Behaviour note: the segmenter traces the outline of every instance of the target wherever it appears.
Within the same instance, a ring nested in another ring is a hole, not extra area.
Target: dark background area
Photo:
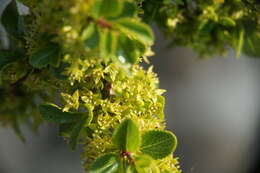
[[[256,59],[243,56],[236,60],[234,52],[230,51],[225,57],[216,57],[206,60],[199,59],[197,55],[189,49],[183,48],[177,48],[171,49],[167,48],[165,40],[159,32],[156,32],[157,38],[154,48],[156,56],[151,58],[151,62],[161,81],[160,87],[167,90],[166,97],[166,111],[167,127],[177,135],[179,143],[177,151],[175,153],[180,159],[182,169],[184,173],[259,173],[258,163],[260,163],[260,140],[260,113],[260,59]],[[0,173],[84,173],[83,169],[81,168],[80,151],[75,152],[71,152],[62,139],[57,136],[57,129],[54,125],[41,125],[38,135],[31,133],[28,129],[23,128],[27,141],[24,145],[15,135],[11,129],[0,128]],[[6,0],[0,0],[0,14],[2,10]],[[4,33],[3,29],[0,29],[0,36],[3,40]],[[5,39],[3,43],[8,43]]]

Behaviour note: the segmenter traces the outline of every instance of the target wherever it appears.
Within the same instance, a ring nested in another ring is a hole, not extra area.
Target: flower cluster
[[[118,127],[126,118],[130,118],[136,125],[141,134],[153,130],[160,130],[159,134],[165,135],[170,142],[167,151],[154,160],[148,155],[144,157],[153,163],[152,169],[148,164],[145,168],[136,168],[140,171],[153,169],[163,173],[170,172],[179,173],[178,161],[172,154],[177,141],[170,132],[162,132],[165,128],[164,111],[164,99],[162,95],[165,91],[158,88],[160,82],[151,67],[145,71],[138,63],[152,54],[151,47],[153,40],[153,34],[149,26],[142,22],[138,15],[140,8],[134,1],[106,0],[67,0],[66,2],[49,0],[21,0],[29,8],[31,14],[24,16],[18,15],[18,19],[22,19],[24,25],[22,35],[16,38],[22,51],[20,59],[16,59],[1,70],[5,74],[1,79],[6,81],[6,89],[10,89],[13,85],[21,87],[23,92],[27,91],[25,95],[20,97],[16,96],[14,100],[18,101],[15,111],[35,114],[38,125],[41,120],[38,116],[37,108],[41,103],[39,110],[44,120],[59,123],[59,132],[74,150],[77,144],[83,144],[84,149],[81,157],[84,163],[84,168],[88,171],[97,158],[104,154],[117,151],[112,141],[113,134]],[[10,100],[6,99],[0,105],[7,105],[0,109],[2,123],[10,115],[4,116],[5,112],[16,118],[15,114],[8,107]],[[16,1],[12,1],[8,8],[17,6]],[[128,151],[121,151],[128,154],[122,155],[122,159],[131,153]],[[13,94],[8,91],[9,98],[11,99]],[[23,99],[28,100],[26,104]],[[28,120],[32,116],[27,116]]]

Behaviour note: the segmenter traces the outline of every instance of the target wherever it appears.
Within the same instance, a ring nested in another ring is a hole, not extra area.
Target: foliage
[[[113,138],[112,142],[116,147],[115,152],[103,155],[96,159],[90,168],[90,172],[138,172],[144,173],[149,172],[160,172],[159,169],[155,163],[156,161],[152,159],[161,159],[171,154],[175,148],[176,140],[172,133],[163,131],[148,131],[140,138],[140,132],[136,124],[130,119],[125,119],[116,129],[113,134]],[[142,142],[142,145],[140,149],[140,139]]]
[[[184,46],[190,47],[203,56],[209,56],[215,54],[224,54],[230,47],[235,49],[238,57],[242,51],[243,52],[250,55],[254,55],[260,58],[260,54],[257,51],[258,42],[260,39],[260,3],[256,0],[180,0],[164,0],[160,1],[154,0],[138,0],[142,2],[143,16],[144,20],[148,22],[156,22],[161,29],[171,38],[171,45]],[[248,41],[251,42],[251,50],[248,49]]]
[[[165,130],[163,90],[158,88],[159,84],[158,78],[151,67],[145,71],[139,64],[153,54],[151,47],[154,41],[153,30],[146,24],[155,22],[163,31],[167,35],[171,36],[173,45],[182,45],[191,47],[203,55],[209,55],[225,51],[227,46],[236,48],[238,56],[241,51],[253,56],[259,56],[259,16],[258,3],[253,0],[209,0],[205,1],[175,0],[75,0],[58,1],[48,0],[12,0],[6,7],[1,17],[1,21],[7,32],[11,45],[8,50],[0,50],[0,97],[0,121],[2,125],[11,126],[22,140],[24,140],[20,127],[21,123],[25,123],[35,130],[44,120],[59,125],[59,135],[65,139],[73,151],[79,144],[83,145],[82,160],[86,171],[98,173],[105,172],[123,172],[144,173],[149,172],[180,173],[178,161],[173,155],[177,142],[176,137],[170,132]],[[22,12],[20,6],[29,7],[29,13]]]

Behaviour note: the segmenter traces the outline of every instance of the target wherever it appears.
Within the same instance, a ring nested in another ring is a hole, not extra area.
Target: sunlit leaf
[[[139,61],[137,60],[144,54],[145,48],[142,44],[135,40],[132,40],[124,35],[125,34],[121,34],[119,38],[119,45],[118,52],[118,56],[122,56],[126,61],[133,64]]]
[[[121,13],[123,5],[123,1],[121,0],[103,0],[100,8],[100,16],[109,17],[113,17],[119,15]]]
[[[130,119],[126,119],[119,125],[115,131],[114,131],[112,140],[114,144],[115,145],[121,150],[123,151],[134,152],[139,148],[140,144],[140,133],[138,128],[136,124]]]
[[[118,28],[128,36],[140,41],[145,44],[152,44],[154,39],[153,33],[149,26],[141,22],[131,18],[122,18],[115,21],[115,24],[116,22]]]
[[[114,17],[110,17],[107,19],[111,20],[114,20],[125,17],[132,17],[132,18],[137,16],[137,8],[135,4],[131,2],[125,1],[123,5],[123,8],[120,14],[120,15]]]
[[[110,31],[106,29],[100,31],[100,47],[99,45],[101,56],[107,58],[112,58],[110,57],[115,56],[117,48],[117,44],[118,40],[117,33]]]
[[[101,156],[97,158],[91,166],[89,172],[92,173],[116,173],[118,169],[119,164],[116,155],[112,153],[110,153]]]
[[[155,159],[161,159],[173,153],[177,145],[177,140],[176,138],[171,132],[159,130],[152,130],[154,131],[149,131],[143,134],[142,137],[142,142],[141,147],[140,149],[142,153],[147,154],[154,158]]]

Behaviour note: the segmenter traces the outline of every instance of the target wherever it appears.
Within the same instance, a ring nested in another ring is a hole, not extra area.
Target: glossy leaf
[[[100,16],[109,17],[113,17],[119,15],[121,13],[123,5],[123,1],[121,0],[103,0],[100,8],[100,14],[99,14]]]
[[[90,173],[116,173],[118,169],[119,164],[116,155],[112,153],[108,153],[110,154],[106,154],[97,158],[91,166],[89,172]]]
[[[144,54],[145,48],[142,44],[135,40],[132,40],[128,38],[123,34],[122,33],[119,39],[119,43],[118,56],[122,57],[128,62],[133,64],[139,61],[137,60]]]
[[[119,29],[127,35],[145,44],[151,45],[153,42],[154,38],[153,33],[149,26],[137,20],[130,18],[123,18],[115,21]]]
[[[171,132],[158,130],[152,130],[154,131],[149,131],[143,134],[142,137],[142,142],[141,147],[140,149],[142,153],[150,155],[152,158],[157,159],[161,159],[173,153],[177,145],[177,140],[176,138]]]
[[[59,62],[60,56],[60,49],[58,45],[50,43],[47,47],[41,49],[35,52],[30,58],[29,62],[33,67],[38,68],[40,69],[45,67],[50,64],[54,66],[57,66]]]
[[[110,17],[107,19],[112,20],[114,20],[125,17],[132,17],[132,18],[136,16],[137,16],[137,8],[135,4],[127,1],[125,1],[123,5],[123,8],[120,15],[114,17]]]
[[[114,56],[115,56],[117,48],[117,40],[118,42],[117,34],[114,32],[112,32],[106,29],[100,31],[100,47],[101,57],[108,58]]]
[[[41,114],[44,120],[51,122],[58,123],[68,123],[75,122],[81,120],[83,113],[73,112],[64,112],[59,108],[56,105],[52,104],[41,104],[39,108]]]
[[[116,145],[119,149],[123,151],[134,152],[139,148],[140,144],[140,133],[138,128],[136,124],[130,119],[126,119],[119,125],[115,131],[114,131],[112,140],[114,145]]]

